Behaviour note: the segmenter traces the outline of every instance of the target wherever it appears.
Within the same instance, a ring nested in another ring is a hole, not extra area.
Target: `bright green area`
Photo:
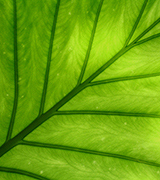
[[[0,106],[0,180],[30,180],[34,179],[45,180],[160,180],[160,78],[160,0],[154,0],[70,0],[0,0]]]

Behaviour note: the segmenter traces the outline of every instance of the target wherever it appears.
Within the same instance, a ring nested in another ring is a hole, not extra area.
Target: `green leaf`
[[[0,180],[30,180],[34,179],[45,180],[129,180],[155,180],[160,179],[160,94],[160,22],[160,0],[154,0],[93,0],[33,0],[0,0],[0,40],[1,44],[0,51],[0,166]]]

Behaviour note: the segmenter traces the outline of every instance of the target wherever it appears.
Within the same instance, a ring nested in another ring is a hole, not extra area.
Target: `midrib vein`
[[[39,112],[39,116],[43,113],[44,109],[45,102],[47,89],[49,76],[50,68],[51,60],[52,56],[52,52],[54,39],[56,27],[58,15],[60,3],[60,0],[58,0],[57,3],[56,7],[55,12],[53,23],[51,31],[51,35],[50,39],[49,48],[47,62],[46,70],[45,75],[43,90],[41,100]]]
[[[48,148],[55,149],[64,150],[80,153],[95,155],[109,157],[120,159],[126,160],[142,164],[153,166],[160,167],[160,164],[155,162],[150,161],[136,158],[132,157],[119,154],[118,154],[107,152],[93,150],[81,148],[70,146],[65,146],[56,144],[52,144],[42,143],[31,141],[23,141],[19,144],[22,145],[26,145],[36,147]]]
[[[13,0],[13,12],[14,10],[13,14],[14,28],[14,87],[15,85],[14,92],[14,97],[13,108],[10,122],[7,135],[6,140],[6,142],[11,138],[14,124],[15,120],[15,119],[18,103],[19,88],[18,83],[18,55],[17,38],[17,9],[16,0]]]
[[[82,65],[82,69],[77,83],[77,86],[81,84],[84,74],[86,69],[90,54],[94,38],[96,30],[96,29],[98,22],[99,17],[103,3],[104,0],[101,0],[101,1],[98,8],[94,23],[93,28],[91,33],[91,37],[90,39],[88,48],[86,54],[83,66]]]
[[[120,57],[124,54],[130,49],[134,47],[133,44],[132,46],[128,46],[125,48],[123,48],[112,58],[103,66],[99,69],[92,75],[86,80],[81,84],[78,86],[77,86],[63,98],[56,104],[50,109],[46,112],[40,116],[39,116],[30,124],[23,130],[18,134],[7,142],[2,145],[0,149],[0,157],[14,147],[20,143],[21,141],[22,140],[35,129],[43,123],[48,119],[57,113],[57,110],[60,108],[70,100],[84,89],[85,89],[90,82],[97,76],[99,75],[100,71],[103,71],[108,67]]]
[[[49,179],[42,176],[38,175],[34,173],[29,172],[27,171],[14,168],[4,167],[0,166],[0,171],[5,172],[13,173],[18,174],[24,175],[30,177],[40,180],[49,180]]]

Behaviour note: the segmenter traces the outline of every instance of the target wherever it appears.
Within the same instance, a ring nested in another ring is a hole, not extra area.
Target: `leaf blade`
[[[159,56],[159,37],[157,16],[158,2],[137,0],[133,4],[132,0],[119,2],[118,0],[104,1],[98,21],[97,10],[99,5],[102,1],[80,1],[62,0],[59,9],[56,25],[54,42],[50,38],[57,1],[50,0],[46,2],[36,0],[32,2],[17,0],[17,11],[19,70],[21,80],[19,84],[19,100],[12,138],[7,140],[0,148],[1,166],[21,172],[30,172],[38,176],[42,174],[44,178],[53,179],[126,179],[134,180],[145,179],[159,179],[159,115]],[[3,179],[22,178],[18,174],[1,173]],[[91,56],[87,56],[87,65],[83,65],[87,49]],[[2,127],[9,122],[7,116],[0,126]],[[31,66],[26,64],[22,59],[30,59]],[[92,30],[93,25],[96,18],[98,22],[98,26]],[[127,38],[132,42],[123,48]],[[48,51],[49,53],[49,64],[46,69]],[[76,86],[80,74],[82,74],[79,85]],[[44,86],[44,79],[46,73],[46,79],[48,85]],[[30,29],[25,29],[24,24],[29,25]],[[101,54],[105,47],[109,49]],[[95,50],[98,54],[94,57]],[[27,68],[31,70],[26,73]],[[31,178],[24,176],[24,179]],[[6,25],[6,29],[11,26]],[[50,67],[50,72],[46,70]],[[11,112],[9,107],[7,112]]]

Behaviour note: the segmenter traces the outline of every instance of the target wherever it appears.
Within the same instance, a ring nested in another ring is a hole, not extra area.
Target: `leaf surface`
[[[0,40],[1,44],[0,51],[0,143],[0,179],[5,180],[29,180],[33,179],[46,180],[107,180],[152,180],[160,179],[160,135],[159,131],[160,125],[160,98],[159,94],[160,90],[159,82],[160,78],[160,4],[160,0],[120,0],[94,0],[52,0],[42,1],[10,0],[0,0]]]

